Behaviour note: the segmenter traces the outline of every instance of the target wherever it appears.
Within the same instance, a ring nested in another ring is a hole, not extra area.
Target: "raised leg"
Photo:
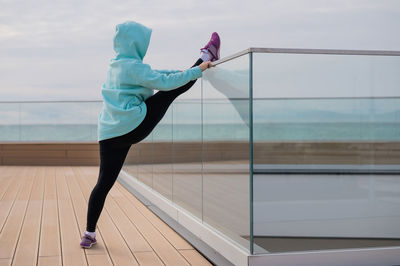
[[[147,109],[147,112],[145,118],[139,126],[127,134],[120,137],[125,142],[132,144],[138,143],[149,135],[158,123],[161,121],[172,102],[179,96],[191,88],[197,80],[193,80],[180,87],[173,90],[167,91],[159,91],[145,101]],[[198,59],[192,67],[200,65],[203,61],[202,59]]]

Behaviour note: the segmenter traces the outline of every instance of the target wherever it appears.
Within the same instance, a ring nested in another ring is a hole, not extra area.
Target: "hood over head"
[[[128,21],[123,23],[116,26],[116,31],[113,42],[115,53],[116,51],[116,59],[123,58],[134,58],[142,60],[146,54],[150,40],[152,29],[149,28],[139,23],[132,21]]]

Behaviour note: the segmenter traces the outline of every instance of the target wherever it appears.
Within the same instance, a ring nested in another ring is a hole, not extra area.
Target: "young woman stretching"
[[[202,77],[202,72],[211,66],[210,61],[219,60],[220,39],[216,31],[212,34],[211,39],[205,47],[201,49],[201,56],[191,68],[184,71],[176,70],[153,70],[148,64],[144,64],[143,60],[149,44],[152,30],[137,22],[129,21],[116,26],[116,33],[114,37],[114,49],[117,57],[111,59],[106,81],[102,86],[103,108],[98,118],[98,139],[100,147],[100,166],[98,180],[91,193],[88,204],[87,221],[86,230],[83,235],[80,245],[84,248],[88,248],[97,243],[95,236],[95,229],[107,195],[115,182],[119,174],[131,145],[139,142],[148,136],[163,117],[171,103],[180,95],[192,87],[198,77]],[[159,90],[153,96],[153,89]]]

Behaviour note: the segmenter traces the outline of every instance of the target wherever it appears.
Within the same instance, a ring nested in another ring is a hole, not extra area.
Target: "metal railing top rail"
[[[0,101],[0,104],[5,103],[68,103],[91,102],[103,102],[103,100],[28,100],[24,101]]]
[[[316,49],[294,48],[269,48],[255,47],[251,47],[246,49],[226,57],[220,59],[212,63],[213,66],[226,62],[243,55],[251,52],[256,53],[284,53],[289,54],[287,53],[300,54],[321,54],[344,55],[365,55],[388,56],[400,56],[400,51],[378,50],[357,50],[335,49]]]
[[[400,99],[400,96],[338,96],[336,97],[257,97],[252,99],[258,101],[262,100],[266,100],[270,101],[271,100],[359,100],[357,99],[364,100],[369,100],[392,99]],[[0,104],[6,104],[10,103],[17,104],[22,103],[20,104],[29,103],[100,103],[104,101],[100,100],[81,100],[77,101],[71,100],[56,100],[54,101],[50,100],[44,101],[0,101]],[[174,104],[189,104],[187,103],[193,104],[193,102],[200,103],[198,98],[184,98],[180,99],[174,100]],[[243,97],[229,97],[225,98],[207,98],[206,101],[215,101],[240,100],[249,100],[249,98]],[[208,102],[203,102],[203,104],[208,104]]]

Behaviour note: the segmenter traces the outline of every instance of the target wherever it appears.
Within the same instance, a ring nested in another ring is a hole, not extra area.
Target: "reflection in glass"
[[[170,200],[172,200],[172,134],[172,108],[170,107],[163,118],[156,127],[153,131],[153,189],[154,189],[166,197]]]
[[[249,117],[249,56],[245,55],[217,66],[204,73],[203,84],[203,215],[203,221],[218,229],[248,249],[250,248],[248,240],[250,224],[249,209],[250,204],[249,199],[249,129],[248,125]]]
[[[0,141],[16,141],[21,140],[21,135],[20,112],[20,103],[0,103]]]
[[[201,104],[200,100],[181,100],[174,103],[173,108],[173,162],[173,198],[175,203],[189,211],[194,215],[201,219],[202,215],[202,140],[201,109]]]
[[[254,54],[253,96],[254,168],[253,183],[254,243],[256,253],[275,252],[391,246],[400,246],[400,231],[398,225],[400,218],[400,179],[394,173],[400,171],[400,89],[400,58],[380,56],[306,55],[292,54]]]
[[[136,147],[138,154],[138,179],[142,182],[148,186],[152,188],[153,186],[153,133],[151,133],[143,140],[139,143],[133,145],[133,147],[137,146]]]

